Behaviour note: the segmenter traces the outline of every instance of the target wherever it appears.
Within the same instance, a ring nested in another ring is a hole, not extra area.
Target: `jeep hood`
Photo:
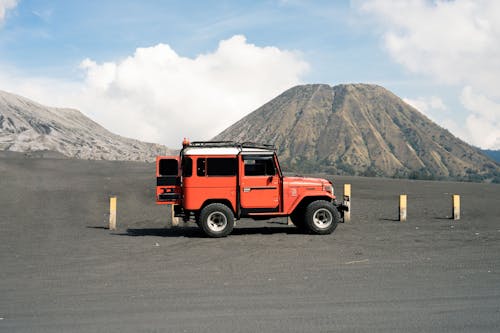
[[[312,186],[321,186],[325,184],[331,184],[331,182],[325,179],[319,178],[308,177],[294,176],[288,177],[290,176],[286,176],[283,178],[283,182],[289,185],[296,186],[305,186],[303,187]]]

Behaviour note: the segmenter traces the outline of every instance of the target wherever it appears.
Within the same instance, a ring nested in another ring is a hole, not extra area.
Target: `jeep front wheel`
[[[305,218],[306,225],[309,231],[316,234],[329,234],[333,232],[337,226],[340,219],[340,215],[338,211],[334,205],[330,202],[323,200],[317,200],[309,204],[306,209]]]
[[[232,230],[234,226],[234,215],[230,208],[223,204],[219,203],[214,203],[208,205],[201,210],[200,217],[200,226],[205,234],[211,237],[224,237],[228,235]]]

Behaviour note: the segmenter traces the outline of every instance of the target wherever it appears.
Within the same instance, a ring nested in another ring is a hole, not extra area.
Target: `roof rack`
[[[253,142],[246,142],[240,143],[233,141],[194,141],[189,144],[189,147],[204,147],[208,148],[219,147],[233,147],[242,149],[243,148],[254,148],[263,149],[276,150],[275,146],[270,144],[257,143]]]
[[[263,149],[276,150],[275,146],[271,144],[267,144],[251,142],[244,142],[240,144],[242,148],[258,148]]]
[[[239,147],[239,143],[232,141],[194,141],[189,144],[189,146],[194,147]]]

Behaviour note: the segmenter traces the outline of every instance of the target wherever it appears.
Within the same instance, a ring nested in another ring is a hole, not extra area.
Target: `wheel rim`
[[[219,212],[212,212],[207,218],[207,224],[210,229],[211,230],[215,232],[219,232],[225,229],[228,223],[227,218],[223,213]]]
[[[327,209],[323,208],[316,210],[313,216],[313,221],[314,225],[320,229],[325,229],[329,227],[332,224],[333,220],[333,216],[331,212]]]

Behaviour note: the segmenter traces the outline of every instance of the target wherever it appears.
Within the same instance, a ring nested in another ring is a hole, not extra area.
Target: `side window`
[[[271,176],[276,175],[276,168],[275,168],[273,156],[248,156],[243,156],[244,162],[244,170],[245,176]]]
[[[235,176],[237,171],[237,158],[207,158],[207,176]]]
[[[205,176],[206,174],[206,159],[204,158],[198,158],[197,161],[197,176]]]
[[[192,159],[189,157],[184,157],[182,161],[182,176],[185,177],[191,177],[192,175],[192,170],[193,166]]]
[[[177,176],[178,174],[178,161],[174,159],[163,159],[159,160],[159,175],[162,176]]]
[[[237,158],[197,158],[197,176],[235,176],[237,172]]]

